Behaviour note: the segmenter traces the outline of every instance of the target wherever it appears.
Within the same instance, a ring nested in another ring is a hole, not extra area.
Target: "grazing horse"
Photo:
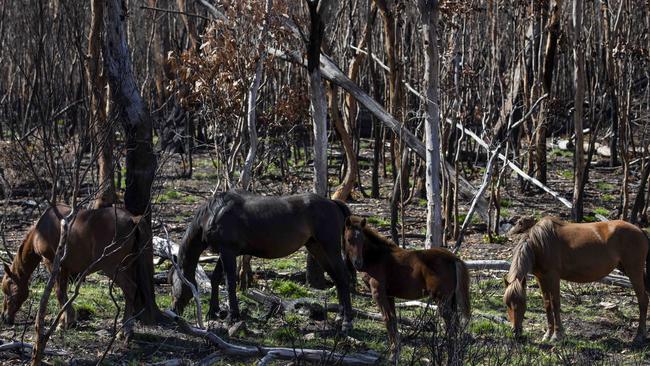
[[[351,215],[348,207],[341,201],[327,199],[314,194],[305,194],[277,197],[260,196],[229,191],[217,194],[197,210],[179,245],[178,264],[185,278],[195,285],[195,272],[200,254],[208,248],[220,254],[220,259],[211,277],[212,289],[209,311],[206,315],[210,318],[217,318],[219,311],[218,286],[225,271],[229,302],[229,316],[231,320],[238,319],[240,314],[236,294],[236,256],[243,255],[272,259],[288,256],[304,246],[334,281],[344,317],[343,329],[350,329],[352,318],[349,278],[341,253],[341,242],[345,217]],[[191,291],[175,271],[171,271],[169,280],[172,285],[172,309],[180,315],[192,296]]]
[[[125,299],[125,309],[124,320],[129,319],[137,308],[136,302],[141,300],[139,288],[133,280],[135,254],[139,249],[143,232],[139,224],[140,217],[135,217],[121,208],[108,207],[99,209],[80,209],[69,228],[67,240],[67,251],[61,263],[59,275],[55,283],[58,302],[62,306],[68,301],[67,292],[68,281],[71,276],[84,273],[88,274],[100,271],[112,279],[122,289]],[[2,319],[12,325],[17,312],[29,295],[29,281],[32,274],[42,259],[47,269],[51,271],[56,251],[59,244],[61,227],[60,220],[71,212],[70,206],[58,205],[46,210],[28,232],[10,266],[4,265],[4,276],[2,280],[2,288],[4,295]],[[60,325],[66,328],[73,325],[76,316],[71,305],[62,316]],[[124,335],[128,338],[132,333],[131,324],[125,324]]]
[[[373,298],[381,310],[388,333],[392,359],[396,359],[399,351],[398,333],[394,297],[411,300],[420,299],[428,296],[437,302],[448,332],[453,335],[456,330],[454,316],[459,312],[467,320],[470,315],[469,279],[468,270],[464,262],[446,249],[438,248],[423,250],[404,250],[367,225],[365,218],[351,216],[345,220],[344,253],[357,270],[365,273],[365,280],[370,286]]]
[[[544,335],[543,340],[557,340],[565,336],[560,317],[560,279],[580,283],[594,282],[608,275],[614,268],[618,268],[628,276],[633,287],[639,304],[639,323],[634,342],[638,344],[646,339],[646,316],[648,303],[649,279],[647,269],[649,250],[648,239],[643,231],[632,224],[619,220],[594,223],[567,223],[553,217],[545,217],[531,227],[531,223],[516,225],[517,231],[527,233],[516,246],[509,272],[505,279],[506,288],[504,298],[509,319],[512,324],[515,336],[520,337],[522,333],[522,324],[526,307],[526,281],[529,271],[535,276],[542,292],[548,325],[548,329]]]

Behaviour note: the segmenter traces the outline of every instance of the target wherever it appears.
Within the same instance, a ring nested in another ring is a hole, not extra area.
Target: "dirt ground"
[[[534,281],[529,281],[528,311],[524,325],[527,341],[515,342],[505,319],[505,308],[502,302],[504,273],[497,271],[473,271],[471,289],[473,316],[464,336],[466,364],[650,364],[650,348],[632,347],[630,342],[635,333],[638,310],[632,290],[597,284],[562,284],[563,320],[568,339],[561,344],[541,343],[545,320],[540,294]],[[208,322],[210,329],[236,343],[296,347],[333,349],[343,353],[372,351],[385,356],[387,351],[386,332],[382,322],[357,318],[354,330],[345,336],[338,333],[332,313],[324,320],[315,320],[305,313],[275,314],[240,291],[239,297],[246,321],[244,326],[228,336],[228,325],[223,321]],[[62,355],[46,357],[53,364],[95,364],[106,349],[113,333],[115,308],[108,294],[108,278],[95,274],[87,279],[75,304],[80,316],[76,328],[55,333],[48,346]],[[167,159],[155,183],[153,199],[154,235],[164,235],[163,224],[167,229],[172,240],[178,243],[195,209],[210,196],[216,180],[214,167],[206,151],[195,155],[195,168],[191,179],[179,179],[180,161],[178,155]],[[127,347],[118,342],[108,353],[104,363],[124,365],[158,363],[174,358],[194,363],[214,355],[215,364],[251,364],[259,360],[225,357],[204,340],[184,335],[172,328],[138,326],[132,343]],[[304,284],[304,250],[288,258],[276,260],[253,260],[257,289],[286,298],[308,297],[331,303],[336,301],[335,290],[312,290]],[[522,194],[515,175],[508,177],[502,190],[502,223],[522,215],[554,215],[567,219],[570,211],[549,194],[537,192]],[[622,168],[608,168],[596,161],[585,194],[585,214],[591,217],[596,213],[615,219],[622,182]],[[4,202],[2,217],[5,221],[2,235],[11,252],[16,250],[30,225],[45,208],[35,198],[14,196]],[[267,196],[309,191],[311,186],[311,166],[303,162],[291,166],[290,175],[283,180],[277,169],[270,167],[255,180],[253,190]],[[477,218],[466,235],[460,255],[464,259],[509,259],[515,242],[507,237],[498,237],[495,243],[487,243],[484,224]],[[438,330],[400,325],[403,347],[400,364],[435,364],[436,350],[432,347]],[[41,267],[33,278],[30,299],[23,305],[15,326],[0,326],[0,339],[4,342],[11,340],[33,341],[33,322],[39,297],[47,277]],[[349,205],[354,214],[366,216],[371,224],[387,235],[390,216],[388,197],[390,188],[389,179],[382,179],[381,199],[368,198],[357,191]],[[549,186],[570,200],[572,188],[572,154],[554,149],[549,152]],[[426,208],[421,200],[415,199],[405,208],[404,221],[408,248],[422,247]],[[379,312],[364,288],[359,282],[359,294],[353,295],[353,307],[372,312]],[[0,354],[0,364],[20,364],[29,361],[29,352],[6,351]],[[158,305],[164,309],[170,304],[170,287],[164,283],[156,286]],[[471,164],[468,177],[476,187],[481,179],[483,163]],[[422,316],[422,309],[401,308],[400,317],[417,319]],[[370,168],[362,164],[363,187],[369,194]],[[195,320],[194,306],[189,306],[184,315],[190,321]],[[638,171],[631,181],[631,192],[637,193]],[[335,187],[338,180],[331,168],[330,187]],[[156,268],[158,272],[166,271],[170,265],[167,261]],[[209,294],[202,294],[202,301],[206,310]],[[464,201],[459,212],[466,212],[468,203]],[[52,299],[49,314],[58,308]],[[373,156],[369,150],[364,155]]]

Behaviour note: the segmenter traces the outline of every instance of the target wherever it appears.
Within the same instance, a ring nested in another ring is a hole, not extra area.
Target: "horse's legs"
[[[239,277],[240,289],[245,291],[248,287],[252,285],[252,277],[253,279],[252,273],[251,262],[252,256],[248,255],[243,255],[241,258],[241,263],[239,271]]]
[[[456,308],[453,303],[453,296],[443,301],[438,301],[438,308],[445,324],[446,333],[444,339],[446,343],[446,348],[448,359],[448,365],[456,365],[460,364],[456,352],[456,344],[459,330],[458,317],[456,313]]]
[[[628,276],[635,292],[639,306],[639,323],[636,335],[633,342],[636,344],[641,344],[645,342],[646,334],[646,322],[648,303],[648,296],[646,292],[644,282],[643,265],[635,267],[640,269],[633,271],[628,267]]]
[[[125,343],[129,343],[133,335],[134,319],[133,319],[135,308],[134,309],[137,290],[137,285],[132,279],[132,271],[128,270],[124,270],[122,267],[118,269],[119,273],[115,277],[115,284],[122,290],[125,301],[125,308],[122,322],[123,326],[118,336],[123,339]]]
[[[547,319],[547,330],[542,339],[543,342],[547,341],[551,338],[554,333],[554,317],[552,303],[552,296],[550,292],[550,287],[548,284],[546,279],[537,278],[538,283],[542,292],[543,299],[545,311]]]
[[[236,256],[228,250],[221,250],[221,259],[225,273],[229,302],[229,317],[230,321],[239,319],[240,315],[237,296],[236,291]]]
[[[209,309],[206,315],[207,319],[217,319],[219,315],[220,310],[219,301],[219,286],[223,279],[224,269],[221,257],[220,257],[212,273],[211,278],[211,294],[209,306]]]
[[[554,326],[552,335],[550,339],[552,341],[558,341],[564,337],[564,330],[561,323],[560,312],[560,280],[559,275],[553,274],[547,278],[548,290],[551,297],[551,304],[553,315]]]
[[[349,331],[352,327],[352,309],[350,295],[350,285],[346,267],[340,252],[340,246],[336,245],[331,245],[327,248],[319,241],[312,241],[307,244],[307,250],[311,253],[322,268],[327,272],[334,282],[337,292],[337,296],[343,312],[343,318],[342,331]],[[329,241],[329,243],[337,243],[334,241]]]
[[[65,269],[61,268],[55,284],[56,286],[55,290],[57,299],[60,306],[63,307],[67,303],[68,299],[67,292],[67,288],[69,279],[69,275]],[[64,329],[67,329],[71,327],[75,324],[75,312],[72,304],[70,304],[63,315],[60,321],[60,325],[58,325]]]
[[[382,314],[385,325],[387,329],[390,347],[389,364],[396,364],[399,358],[399,343],[397,325],[397,321],[394,308],[394,299],[388,297],[384,286],[382,282],[384,282],[373,279],[371,281],[371,286],[372,296]]]

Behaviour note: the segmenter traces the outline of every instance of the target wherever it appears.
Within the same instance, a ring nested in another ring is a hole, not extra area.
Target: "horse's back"
[[[629,270],[636,267],[644,268],[646,256],[648,252],[648,243],[644,233],[634,225],[621,220],[615,220],[606,222],[588,223],[568,223],[556,228],[559,240],[565,245],[557,254],[562,253],[558,259],[561,264],[561,278],[575,282],[590,282],[598,280],[608,274],[615,268],[621,265]]]
[[[107,207],[99,209],[79,209],[77,214],[69,230],[67,242],[68,250],[64,266],[72,273],[77,273],[82,271],[95,260],[101,256],[105,248],[115,241],[120,244],[125,243],[124,247],[115,252],[115,256],[122,256],[127,252],[131,251],[133,242],[126,238],[134,235],[135,223],[132,215],[122,208]],[[35,226],[34,241],[35,251],[48,261],[53,260],[58,245],[61,232],[60,220],[68,215],[71,210],[69,206],[59,205],[50,208],[41,216]]]

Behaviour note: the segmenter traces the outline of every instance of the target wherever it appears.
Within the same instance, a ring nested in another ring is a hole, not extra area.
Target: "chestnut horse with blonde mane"
[[[122,289],[125,299],[125,309],[124,320],[130,319],[144,301],[139,287],[134,281],[135,263],[144,233],[139,223],[141,219],[120,208],[109,207],[99,209],[79,210],[69,229],[67,242],[67,253],[61,263],[60,272],[55,284],[57,300],[62,307],[68,300],[67,287],[70,276],[100,271],[112,279]],[[2,281],[2,289],[4,294],[2,319],[12,325],[16,314],[28,296],[30,278],[42,259],[48,271],[51,269],[60,238],[61,230],[60,221],[71,212],[70,206],[58,205],[46,210],[28,232],[10,266],[4,265],[5,272]],[[60,326],[69,327],[74,323],[75,314],[71,305],[62,316]],[[131,324],[126,324],[122,334],[129,337],[132,331]]]
[[[646,330],[646,320],[650,280],[648,276],[649,246],[648,238],[642,230],[631,224],[620,220],[592,223],[567,223],[553,217],[545,217],[535,224],[529,220],[527,224],[518,223],[516,232],[527,232],[515,249],[509,272],[505,279],[506,289],[504,296],[508,316],[516,336],[521,336],[523,319],[526,308],[526,281],[529,271],[535,276],[542,292],[547,319],[548,329],[543,337],[544,341],[562,339],[564,332],[560,317],[560,279],[580,283],[595,282],[607,275],[617,267],[629,277],[639,304],[639,323],[634,343],[645,342]]]
[[[465,263],[446,249],[438,248],[423,250],[405,250],[367,225],[365,218],[350,216],[345,220],[344,253],[358,271],[365,273],[365,279],[371,289],[373,298],[380,309],[386,325],[391,349],[391,357],[394,361],[399,352],[397,321],[394,298],[413,300],[430,297],[437,303],[439,311],[445,322],[447,331],[453,333],[457,330],[455,317],[458,312],[468,321],[470,314],[469,274]],[[452,345],[450,356],[455,356]]]

